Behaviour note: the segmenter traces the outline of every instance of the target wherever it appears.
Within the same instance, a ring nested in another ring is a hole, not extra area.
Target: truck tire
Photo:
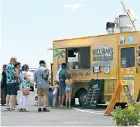
[[[79,99],[80,106],[83,106],[85,102],[87,91],[86,89],[80,89],[77,94],[77,96]]]

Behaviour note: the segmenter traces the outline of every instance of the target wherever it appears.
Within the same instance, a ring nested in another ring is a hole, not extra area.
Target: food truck
[[[55,76],[59,68],[61,63],[67,63],[67,68],[70,72],[74,81],[74,86],[72,92],[72,98],[79,98],[80,104],[83,105],[87,96],[88,91],[92,81],[97,79],[98,80],[103,80],[102,86],[101,97],[100,101],[97,103],[108,103],[112,97],[114,91],[118,82],[121,80],[127,80],[128,82],[130,92],[136,102],[140,97],[139,95],[140,91],[140,31],[134,31],[130,22],[128,25],[128,17],[125,15],[121,15],[118,17],[119,23],[119,32],[114,32],[115,23],[108,22],[106,26],[107,32],[109,33],[105,35],[101,35],[84,37],[68,39],[58,40],[54,40],[53,45],[53,81],[56,80]],[[118,103],[126,103],[126,101],[123,91],[119,98]]]

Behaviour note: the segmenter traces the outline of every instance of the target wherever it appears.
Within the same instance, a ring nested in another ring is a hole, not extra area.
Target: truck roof
[[[121,35],[135,33],[139,33],[140,31],[135,31],[133,32],[126,32],[122,33],[110,34],[99,35],[93,36],[88,36],[75,38],[70,38],[57,40],[52,41],[55,43],[55,42],[66,41],[70,40],[83,39],[97,37],[110,36],[112,36]]]

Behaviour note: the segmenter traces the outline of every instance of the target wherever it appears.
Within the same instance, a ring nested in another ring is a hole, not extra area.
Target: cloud
[[[73,11],[74,11],[79,8],[84,7],[84,5],[82,4],[66,4],[65,3],[64,8],[71,8],[72,10]]]

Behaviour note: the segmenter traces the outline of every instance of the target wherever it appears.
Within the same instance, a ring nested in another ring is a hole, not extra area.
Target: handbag
[[[30,90],[27,88],[26,87],[23,91],[23,95],[25,96],[30,94]]]

